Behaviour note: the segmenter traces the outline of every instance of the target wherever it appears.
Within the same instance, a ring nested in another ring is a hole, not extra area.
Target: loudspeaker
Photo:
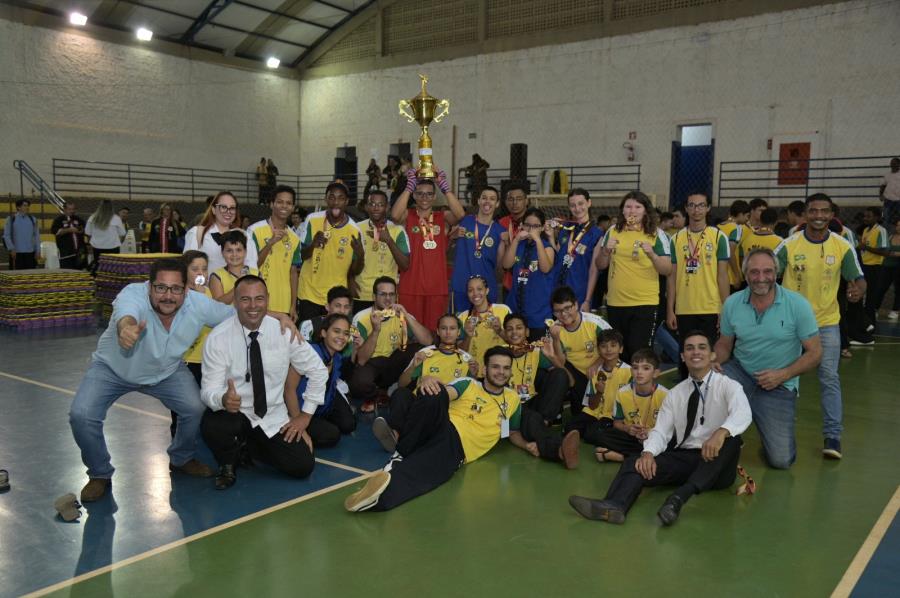
[[[411,147],[411,143],[399,143],[395,144],[390,144],[389,155],[397,156],[404,159],[412,161]]]
[[[334,163],[334,179],[340,179],[346,185],[349,191],[349,201],[350,205],[355,205],[357,196],[357,161],[355,156],[351,159],[347,159],[340,157],[336,157]]]
[[[339,158],[349,160],[356,160],[356,146],[345,146],[343,147],[338,147],[336,151],[336,157]]]
[[[527,144],[519,143],[510,144],[510,179],[523,181],[527,179]]]

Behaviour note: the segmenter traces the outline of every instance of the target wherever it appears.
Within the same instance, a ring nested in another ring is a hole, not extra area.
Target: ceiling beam
[[[234,4],[264,12],[297,22],[321,28],[327,30],[331,28],[326,25],[323,25],[314,21],[302,18],[284,11],[291,10],[297,14],[304,8],[314,2],[314,0],[305,0],[301,3],[303,8],[298,7],[294,9],[286,9],[285,5],[294,3],[289,0],[283,4],[277,9],[267,9],[263,7],[240,0],[234,0]]]
[[[260,9],[270,14],[258,26],[254,28],[254,32],[269,35],[276,35],[282,32],[295,18],[289,13],[298,14],[305,10],[312,4],[314,0],[284,0],[276,12],[265,9]],[[257,37],[247,36],[235,49],[235,54],[259,54],[266,42]],[[282,56],[283,62],[288,63],[295,56]],[[329,27],[319,26],[327,32]],[[238,1],[241,6],[247,4]]]
[[[182,43],[191,43],[196,35],[203,27],[212,22],[213,19],[232,3],[233,0],[211,0],[202,13],[194,20],[190,26],[184,33],[181,38]]]

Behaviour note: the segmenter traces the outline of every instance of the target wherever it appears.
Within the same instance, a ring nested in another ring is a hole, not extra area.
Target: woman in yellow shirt
[[[464,325],[464,336],[460,345],[463,350],[468,352],[478,365],[480,376],[484,373],[483,357],[487,350],[495,346],[506,345],[502,324],[505,318],[510,312],[509,306],[501,304],[491,304],[488,299],[488,283],[483,277],[476,275],[469,279],[467,285],[467,295],[472,305],[471,309],[460,312],[456,315]]]

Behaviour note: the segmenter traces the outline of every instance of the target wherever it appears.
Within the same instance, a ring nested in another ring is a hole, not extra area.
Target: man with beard
[[[360,231],[355,223],[345,212],[348,203],[349,191],[342,181],[335,181],[326,186],[326,209],[312,214],[305,220],[301,234],[301,255],[303,262],[301,269],[298,293],[299,303],[297,317],[302,321],[324,314],[328,290],[336,286],[349,286],[349,281],[364,268],[363,248],[360,239]]]
[[[724,365],[716,367],[741,384],[751,407],[753,420],[757,427],[766,459],[773,468],[788,469],[797,457],[794,430],[799,375],[815,367],[822,357],[822,342],[812,307],[802,295],[775,283],[778,266],[775,254],[767,248],[750,250],[742,269],[749,286],[730,296],[724,304],[720,320],[721,334],[715,346],[716,362]]]
[[[188,289],[186,264],[181,259],[159,259],[151,267],[148,282],[131,284],[125,287],[115,299],[109,325],[101,337],[70,408],[70,424],[90,479],[81,492],[81,502],[95,501],[103,497],[111,483],[113,469],[103,433],[103,424],[107,412],[114,402],[129,392],[137,391],[157,398],[178,417],[177,431],[168,450],[170,471],[203,477],[213,476],[213,470],[195,458],[195,448],[204,407],[196,381],[182,359],[183,354],[191,347],[205,326],[214,327],[235,313],[232,307]],[[296,334],[296,330],[285,316],[280,320]]]
[[[466,377],[446,386],[433,377],[422,378],[416,398],[406,395],[406,399],[392,406],[389,421],[391,428],[396,431],[396,452],[384,470],[371,476],[364,487],[344,500],[345,508],[352,512],[368,510],[386,511],[433,490],[449,480],[458,468],[483,456],[502,438],[509,438],[513,444],[527,450],[527,443],[519,432],[521,420],[520,400],[516,391],[507,387],[512,371],[513,355],[507,347],[493,347],[485,353],[484,363],[486,375],[483,384]]]
[[[367,257],[363,268],[350,286],[356,300],[352,303],[354,313],[372,306],[374,299],[372,292],[372,286],[375,280],[385,275],[396,280],[400,272],[404,272],[409,268],[410,260],[409,238],[403,227],[387,220],[388,198],[383,191],[377,189],[370,192],[364,206],[368,219],[358,224],[365,253]]]

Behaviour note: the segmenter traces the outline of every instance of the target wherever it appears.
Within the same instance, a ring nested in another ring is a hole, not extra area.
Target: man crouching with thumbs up
[[[220,464],[214,487],[221,490],[231,487],[236,481],[236,467],[245,446],[252,458],[262,460],[286,475],[298,478],[307,477],[314,468],[313,446],[306,430],[313,413],[324,401],[328,370],[315,350],[283,330],[275,318],[267,315],[269,294],[263,279],[253,275],[245,275],[237,280],[234,287],[234,303],[237,314],[217,326],[208,336],[203,351],[201,399],[209,408],[203,416],[201,429],[204,439]],[[285,392],[284,386],[290,366],[309,380],[300,410],[295,389]]]
[[[204,326],[214,327],[234,314],[233,307],[215,301],[188,288],[186,265],[179,259],[160,259],[152,265],[148,282],[130,284],[123,289],[115,299],[109,325],[101,337],[91,363],[78,389],[70,409],[70,424],[90,480],[81,492],[81,502],[97,501],[107,492],[114,471],[104,437],[103,427],[107,412],[114,402],[128,392],[136,391],[155,397],[178,416],[177,431],[168,450],[170,471],[209,478],[214,472],[211,468],[195,459],[195,447],[204,408],[195,379],[182,360],[182,356],[197,338]]]

